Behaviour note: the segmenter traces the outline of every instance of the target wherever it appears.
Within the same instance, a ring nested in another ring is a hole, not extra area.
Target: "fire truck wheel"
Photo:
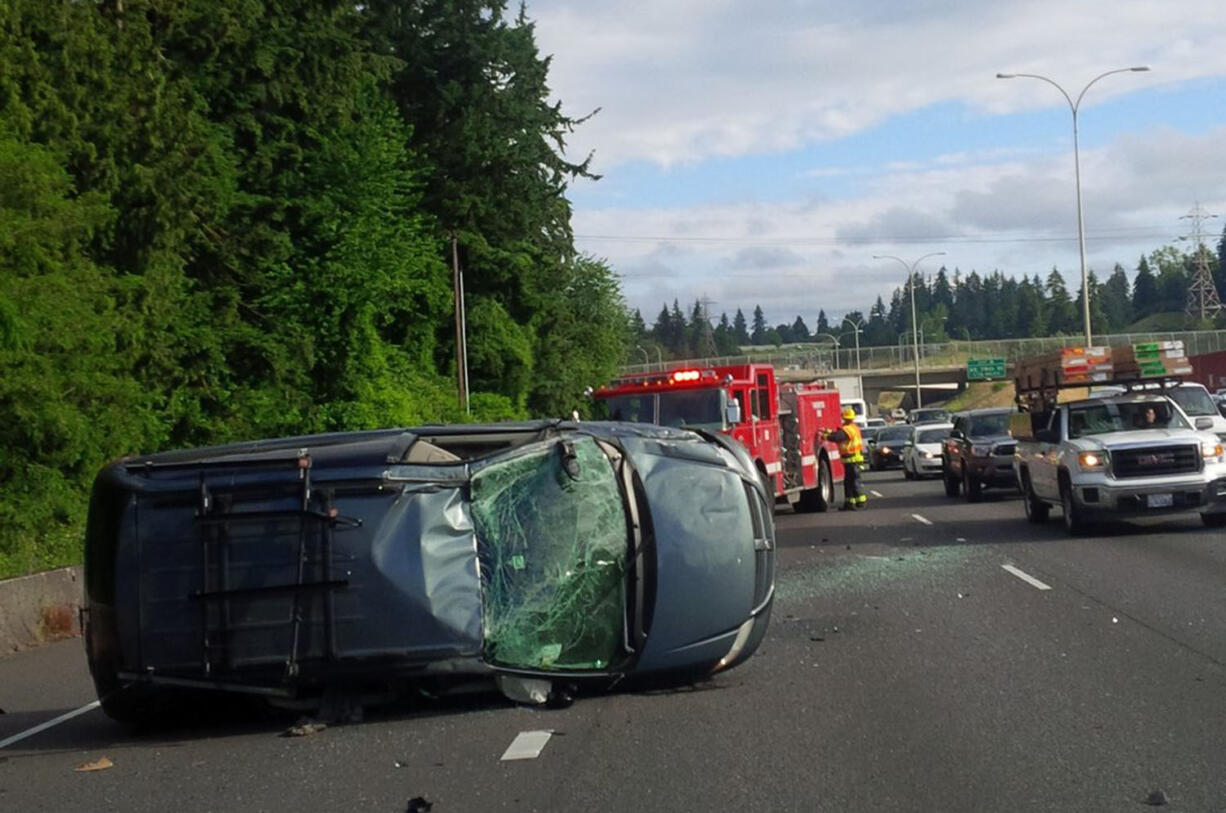
[[[828,459],[824,456],[818,461],[817,480],[816,487],[803,491],[795,506],[797,510],[803,512],[826,512],[835,499],[833,480]]]

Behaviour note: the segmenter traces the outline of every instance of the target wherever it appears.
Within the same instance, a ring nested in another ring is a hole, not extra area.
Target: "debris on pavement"
[[[1146,804],[1152,806],[1163,806],[1167,804],[1169,799],[1166,793],[1160,789],[1155,789],[1149,793],[1145,801]]]
[[[406,808],[406,813],[427,813],[432,810],[433,803],[427,800],[423,797],[418,796],[409,799]]]
[[[327,724],[313,719],[309,717],[303,717],[293,726],[289,728],[280,735],[283,737],[301,737],[313,735],[327,729]]]
[[[105,755],[96,760],[83,763],[74,768],[74,772],[91,772],[105,770],[113,767],[114,763]]]
[[[497,686],[504,696],[513,702],[526,705],[543,705],[548,702],[552,688],[551,681],[539,679],[520,677],[507,674],[499,674],[496,679]]]

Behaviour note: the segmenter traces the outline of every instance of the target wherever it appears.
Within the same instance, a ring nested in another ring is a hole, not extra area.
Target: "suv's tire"
[[[1202,513],[1201,518],[1204,525],[1209,528],[1219,528],[1226,527],[1226,513]]]
[[[980,501],[982,494],[982,485],[970,472],[965,462],[963,462],[962,470],[963,472],[962,483],[965,496],[968,502],[976,502]]]
[[[945,467],[942,474],[944,485],[945,493],[947,497],[955,498],[959,496],[960,488],[960,480],[955,476]]]
[[[1026,516],[1029,522],[1036,524],[1041,524],[1047,521],[1049,517],[1050,505],[1037,497],[1033,490],[1028,473],[1023,473],[1023,502]]]
[[[1065,478],[1060,479],[1060,489],[1063,518],[1063,524],[1070,535],[1077,536],[1085,535],[1090,529],[1090,524],[1084,516],[1082,510],[1077,507],[1074,499],[1070,482]]]

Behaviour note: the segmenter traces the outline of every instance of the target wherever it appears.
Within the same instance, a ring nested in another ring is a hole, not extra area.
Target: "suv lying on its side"
[[[957,497],[960,490],[969,501],[978,501],[983,489],[989,487],[1015,488],[1017,484],[1013,466],[1013,459],[1016,445],[1010,432],[1010,417],[1014,410],[1008,408],[969,410],[954,416],[952,431],[942,447],[942,472],[946,496]]]

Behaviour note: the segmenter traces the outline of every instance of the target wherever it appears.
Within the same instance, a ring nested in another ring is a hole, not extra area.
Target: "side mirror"
[[[740,423],[742,418],[741,411],[741,407],[738,401],[732,400],[726,406],[726,419],[728,424],[733,425]]]
[[[964,436],[962,430],[951,430],[949,437],[955,439],[962,439]]]
[[[1196,429],[1204,431],[1213,429],[1213,421],[1211,417],[1205,416],[1195,418],[1195,425]]]
[[[909,439],[905,441],[904,446],[905,447],[909,447],[913,446],[913,441]]]

